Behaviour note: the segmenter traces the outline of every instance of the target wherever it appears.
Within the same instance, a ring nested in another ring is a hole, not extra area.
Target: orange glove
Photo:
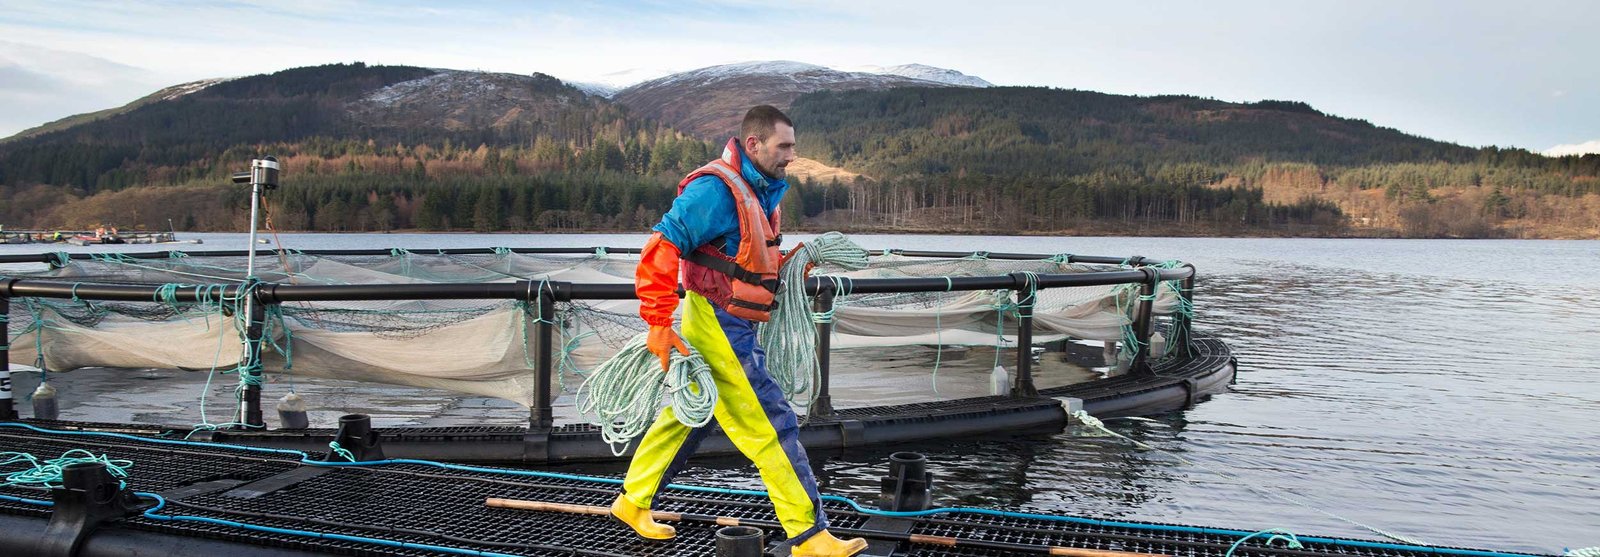
[[[647,349],[660,358],[663,373],[667,372],[670,368],[671,350],[676,349],[686,357],[689,353],[688,347],[670,325],[651,325],[647,340]]]

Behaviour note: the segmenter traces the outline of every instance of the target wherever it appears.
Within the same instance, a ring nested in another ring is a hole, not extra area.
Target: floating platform
[[[766,555],[789,554],[769,503],[763,493],[676,485],[657,496],[656,511],[682,514],[677,539],[667,542],[644,541],[605,516],[489,507],[491,498],[593,506],[606,506],[617,494],[619,479],[399,460],[325,462],[327,454],[141,438],[123,434],[58,431],[8,421],[0,424],[0,451],[26,452],[44,460],[77,448],[129,463],[123,492],[112,477],[81,491],[0,486],[0,555],[101,557],[139,555],[182,557],[207,555],[272,556],[346,555],[351,556],[500,555],[708,556],[716,553],[717,517],[722,521],[764,530]],[[1346,539],[1300,536],[1298,550],[1252,531],[971,509],[938,509],[913,513],[886,513],[838,496],[823,497],[835,533],[867,537],[873,544],[861,555],[950,557],[1042,554],[1090,556],[1081,550],[1116,552],[1102,557],[1134,557],[1130,553],[1192,557],[1336,557],[1506,557],[1521,554]],[[16,463],[0,468],[14,473]]]
[[[1089,414],[1103,418],[1153,414],[1184,409],[1225,388],[1235,379],[1236,363],[1227,345],[1218,339],[1198,335],[1191,341],[1191,356],[1151,362],[1150,373],[1133,373],[1040,391],[1040,397],[994,396],[901,405],[839,409],[827,416],[814,416],[801,427],[801,442],[813,453],[874,445],[963,436],[1061,431],[1069,419],[1068,405],[1075,398]],[[599,426],[583,423],[564,425],[547,430],[502,426],[385,428],[383,442],[389,457],[480,463],[548,463],[631,459],[631,452],[617,457],[601,438]],[[336,433],[333,429],[221,430],[192,432],[190,426],[92,423],[67,421],[29,421],[40,426],[83,431],[109,431],[161,437],[304,451],[324,450]],[[705,440],[697,455],[737,455],[737,450],[718,430]]]

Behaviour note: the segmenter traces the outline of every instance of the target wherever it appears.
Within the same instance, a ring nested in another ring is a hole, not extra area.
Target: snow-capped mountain
[[[612,98],[639,113],[702,137],[720,137],[733,131],[746,108],[756,104],[769,104],[785,109],[801,94],[821,90],[886,89],[896,87],[950,87],[949,82],[889,73],[854,72],[794,61],[757,61],[707,67],[648,80],[618,91]],[[925,75],[949,78],[946,73],[971,78],[957,72],[921,66]]]
[[[584,98],[595,93],[572,87],[548,75],[536,73],[528,75],[440,69],[430,75],[399,82],[372,91],[347,105],[350,117],[369,126],[425,126],[448,130],[499,128],[539,121],[578,105],[604,101]]]
[[[950,85],[970,87],[992,87],[993,84],[979,77],[965,74],[959,71],[913,63],[886,67],[872,65],[866,66],[837,68],[846,71],[893,75],[944,83]]]

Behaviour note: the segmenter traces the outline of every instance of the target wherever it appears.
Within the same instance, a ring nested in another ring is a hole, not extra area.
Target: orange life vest
[[[779,286],[778,274],[782,261],[779,246],[781,242],[780,223],[781,212],[775,208],[769,218],[752,188],[741,174],[742,160],[737,137],[729,140],[721,157],[690,173],[678,186],[680,196],[691,181],[706,175],[715,176],[728,187],[734,198],[740,232],[740,240],[735,257],[729,258],[719,246],[703,245],[686,252],[683,257],[683,284],[686,289],[700,294],[735,316],[758,322],[768,322],[772,310],[776,308],[775,294]]]

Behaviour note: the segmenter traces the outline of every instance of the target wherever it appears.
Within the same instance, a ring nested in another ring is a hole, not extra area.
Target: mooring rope
[[[1077,410],[1072,417],[1084,425],[1129,442],[1141,448],[1161,453],[1188,465],[1194,466],[1235,481],[1251,491],[1280,501],[1287,502],[1364,529],[1389,539],[1416,545],[1427,545],[1426,543],[1412,538],[1393,533],[1335,514],[1288,497],[1278,492],[1265,490],[1255,487],[1252,483],[1229,472],[1211,467],[1185,458],[1181,456],[1129,437],[1107,428],[1102,421],[1083,410]]]
[[[1291,549],[1303,549],[1303,546],[1295,534],[1286,529],[1280,528],[1273,528],[1253,533],[1243,537],[1234,542],[1225,553],[1224,557],[1231,557],[1234,553],[1246,540],[1271,533],[1271,536],[1266,539],[1265,544],[1269,546],[1275,541],[1281,541],[1285,542],[1285,547]]]
[[[133,462],[128,460],[112,459],[106,454],[97,455],[85,449],[72,449],[65,452],[58,458],[41,461],[32,454],[20,452],[0,452],[0,467],[20,463],[26,463],[28,468],[5,473],[3,482],[0,487],[16,486],[46,488],[62,487],[62,472],[71,465],[83,463],[100,463],[105,465],[107,471],[120,480],[122,487],[126,488],[126,481],[120,479],[128,477],[127,469],[133,467]]]
[[[619,456],[626,452],[633,439],[643,433],[655,419],[660,402],[664,397],[669,398],[673,414],[680,423],[693,428],[702,427],[710,422],[717,397],[717,390],[710,366],[692,345],[688,356],[672,351],[669,369],[663,374],[659,358],[647,348],[648,333],[642,333],[632,338],[615,356],[595,368],[580,386],[576,395],[580,412],[599,416],[602,438],[610,445],[614,455]]]
[[[818,395],[812,387],[821,375],[817,355],[817,323],[832,322],[834,310],[813,314],[805,290],[808,268],[814,265],[830,265],[849,270],[865,269],[868,264],[868,253],[840,232],[828,232],[807,243],[796,252],[792,252],[780,271],[780,288],[776,296],[777,308],[772,311],[770,321],[759,326],[760,343],[766,355],[769,373],[791,403],[803,392],[809,397],[805,404],[808,409]],[[836,304],[841,294],[836,293]]]

